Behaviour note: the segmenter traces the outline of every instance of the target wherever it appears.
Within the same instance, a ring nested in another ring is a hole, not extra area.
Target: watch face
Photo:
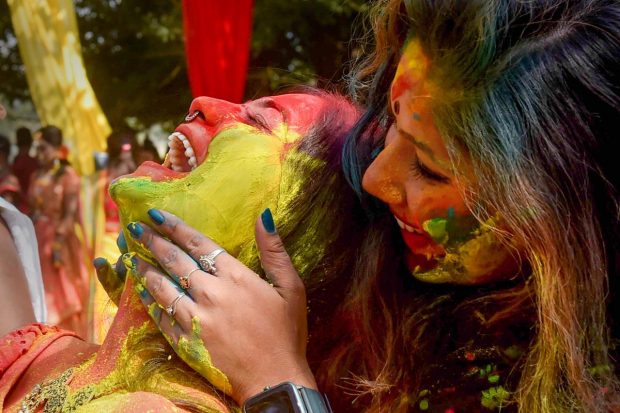
[[[287,383],[283,383],[253,397],[246,402],[244,408],[244,413],[304,413],[297,404],[300,399],[298,391],[293,384]]]

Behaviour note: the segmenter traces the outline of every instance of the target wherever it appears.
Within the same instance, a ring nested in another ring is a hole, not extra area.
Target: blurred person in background
[[[139,146],[137,143],[134,132],[129,131],[115,131],[108,136],[107,141],[107,149],[108,155],[107,176],[105,180],[104,199],[104,207],[106,227],[106,233],[113,233],[115,238],[120,229],[118,210],[116,205],[109,195],[108,190],[109,184],[117,177],[131,173],[136,169],[136,158]]]
[[[21,211],[27,213],[27,196],[31,177],[38,167],[38,163],[35,157],[31,156],[29,152],[31,148],[33,140],[31,132],[27,127],[19,127],[16,132],[16,141],[18,149],[18,152],[13,161],[12,167],[12,171],[19,181],[23,201],[20,203],[19,207]]]
[[[20,198],[20,184],[16,176],[12,174],[8,159],[10,154],[11,144],[8,138],[4,135],[0,135],[0,196],[12,204],[16,205]]]
[[[161,164],[162,160],[157,149],[150,138],[146,137],[142,145],[138,148],[137,155],[137,166],[147,161],[152,161],[156,163]]]
[[[50,323],[71,329],[82,335],[86,333],[86,317],[85,310],[88,293],[88,285],[85,248],[76,231],[80,224],[79,213],[79,204],[80,180],[76,172],[64,159],[62,131],[54,126],[45,126],[40,131],[40,137],[37,143],[37,158],[40,166],[33,176],[29,193],[29,199],[38,245]]]

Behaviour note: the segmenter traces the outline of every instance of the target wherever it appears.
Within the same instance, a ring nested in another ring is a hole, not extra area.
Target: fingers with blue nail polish
[[[165,218],[161,213],[161,212],[156,209],[149,209],[148,212],[149,217],[150,217],[153,222],[159,225],[163,224],[165,220]]]
[[[93,264],[97,270],[101,269],[108,264],[108,262],[105,258],[101,257],[98,257],[93,260]]]
[[[128,248],[126,240],[123,232],[121,231],[118,236],[116,242],[120,252],[123,254],[128,252]]]
[[[270,234],[274,234],[276,231],[276,229],[272,214],[269,208],[266,208],[261,215],[261,220],[264,227],[266,231]]]
[[[143,235],[144,230],[141,224],[137,222],[133,222],[133,223],[128,224],[127,228],[133,238],[138,239]]]
[[[124,274],[121,276],[105,258],[99,257],[94,259],[93,264],[95,266],[97,277],[99,281],[110,298],[114,303],[118,304],[121,296],[124,284]]]

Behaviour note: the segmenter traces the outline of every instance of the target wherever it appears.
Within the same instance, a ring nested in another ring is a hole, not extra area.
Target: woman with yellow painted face
[[[299,121],[307,126],[321,118],[350,119],[341,126],[348,130],[355,111],[335,112],[332,105],[311,120],[303,114],[318,113],[297,97],[261,100],[241,106],[197,98],[184,122],[170,138],[170,152],[164,165],[144,164],[133,177],[118,180],[112,190],[127,228],[122,246],[132,251],[123,257],[128,273],[124,289],[112,291],[124,308],[107,343],[94,358],[43,386],[51,395],[64,394],[67,405],[85,400],[106,411],[117,401],[126,411],[140,408],[226,410],[225,393],[252,411],[273,411],[279,402],[323,403],[312,390],[326,392],[336,412],[483,411],[616,411],[618,404],[616,359],[618,254],[618,185],[611,148],[615,132],[610,126],[618,115],[619,6],[614,2],[420,1],[393,0],[380,3],[376,11],[376,49],[357,74],[358,96],[368,108],[342,148],[340,139],[299,140]],[[143,303],[178,356],[220,390],[220,398],[200,398],[207,386],[167,348],[153,345],[159,336],[139,308]],[[7,400],[43,400],[28,390],[42,379],[34,374]],[[109,265],[97,260],[100,278],[119,289]],[[93,349],[72,347],[87,358]],[[295,386],[276,386],[283,381],[295,382]]]
[[[327,391],[336,411],[393,412],[424,411],[452,412],[493,410],[531,412],[615,411],[620,407],[616,364],[618,259],[618,179],[610,149],[616,133],[611,126],[619,114],[620,4],[611,1],[523,2],[512,0],[478,2],[393,0],[379,3],[375,17],[376,49],[363,64],[353,86],[368,109],[349,137],[342,154],[345,173],[369,214],[361,238],[352,238],[348,248],[356,255],[335,298],[340,304],[328,320],[311,327],[310,341],[306,347],[306,296],[296,270],[285,250],[299,251],[282,239],[269,208],[260,214],[254,229],[263,267],[271,285],[257,277],[245,258],[218,240],[218,235],[204,234],[169,212],[154,208],[128,227],[140,256],[125,257],[145,301],[163,332],[184,360],[252,412],[272,409],[286,399],[290,405],[311,403],[289,388]],[[201,163],[201,151],[185,144],[188,135],[181,129],[171,145],[170,166],[181,172]],[[195,101],[188,118],[188,128],[212,120],[210,112]],[[325,209],[322,213],[348,219],[350,211]],[[232,224],[222,219],[219,230],[223,235]],[[276,224],[288,220],[286,214],[276,216]],[[275,386],[282,381],[292,381],[296,386]],[[218,214],[207,207],[203,213]]]
[[[332,311],[337,303],[331,296],[342,289],[335,280],[354,259],[354,249],[346,249],[359,235],[362,225],[350,225],[356,221],[324,214],[324,208],[362,217],[359,202],[344,180],[339,155],[346,135],[359,115],[359,111],[344,98],[319,92],[266,97],[240,105],[202,97],[195,100],[186,119],[170,137],[170,152],[163,166],[147,161],[132,175],[120,178],[111,185],[111,192],[118,205],[123,225],[157,216],[150,208],[166,209],[186,219],[256,271],[261,271],[254,240],[254,217],[269,205],[280,222],[280,234],[290,248],[291,258],[306,280],[308,290],[314,298],[311,322]],[[140,267],[156,263],[146,244],[133,239],[128,231],[118,239],[119,249],[132,252],[123,257],[132,276],[122,264],[115,270],[102,258],[95,260],[99,278],[119,309],[102,346],[84,342],[73,332],[39,324],[26,326],[0,339],[0,410],[9,412],[24,411],[182,411],[233,412],[237,403],[227,395],[232,392],[228,381],[204,347],[199,334],[200,325],[195,325],[196,332],[179,341],[176,334],[163,336],[150,316],[159,322],[161,311],[141,282],[150,272],[139,273],[132,260],[140,256]],[[198,271],[186,279],[187,296],[197,300]],[[253,301],[238,297],[238,303],[250,307]]]

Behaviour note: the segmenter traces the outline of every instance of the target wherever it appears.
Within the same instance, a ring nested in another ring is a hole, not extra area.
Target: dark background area
[[[133,127],[142,129],[157,123],[169,128],[183,117],[191,100],[186,68],[182,23],[181,1],[157,0],[75,0],[83,54],[87,73],[96,95],[112,127],[124,128],[130,118]],[[349,62],[356,53],[356,47],[350,40],[360,16],[368,7],[368,2],[360,0],[254,0],[254,18],[246,92],[247,99],[275,93],[293,85],[302,84],[333,88],[340,84]],[[5,102],[29,100],[28,86],[12,27],[7,0],[0,0],[0,94]]]

